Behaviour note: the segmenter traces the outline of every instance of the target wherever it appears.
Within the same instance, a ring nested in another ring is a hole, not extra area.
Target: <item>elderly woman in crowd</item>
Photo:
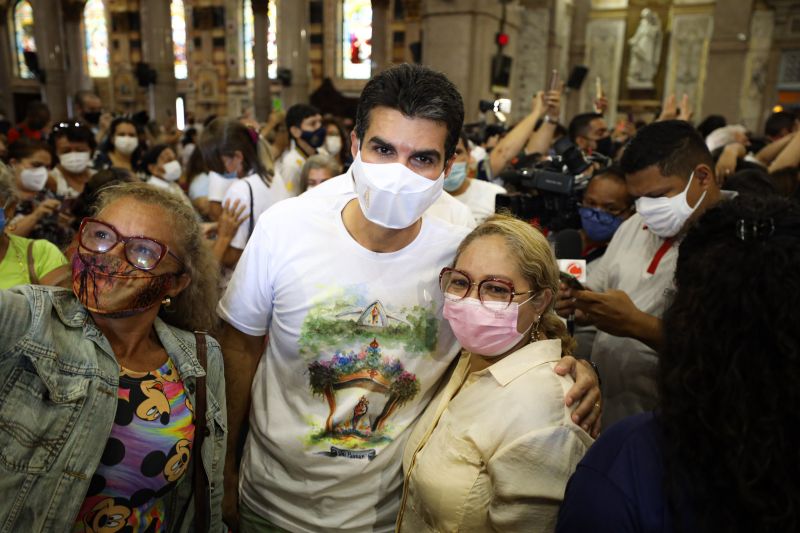
[[[72,258],[72,290],[27,286],[0,292],[0,500],[0,521],[8,531],[47,531],[72,529],[76,531],[185,531],[221,528],[222,468],[225,446],[226,409],[222,359],[218,343],[206,335],[190,331],[209,330],[215,322],[214,307],[218,298],[216,265],[204,241],[194,212],[175,196],[146,184],[119,184],[102,192],[96,217],[85,219],[78,234],[79,247]],[[195,515],[193,501],[202,514]]]
[[[565,485],[593,438],[571,420],[571,409],[565,406],[565,397],[573,382],[552,371],[562,356],[571,353],[574,343],[552,308],[558,286],[558,268],[553,252],[542,234],[528,224],[509,216],[495,215],[476,228],[459,246],[453,268],[444,268],[439,281],[445,297],[444,315],[464,349],[449,381],[431,402],[407,442],[403,462],[406,483],[397,524],[398,531],[553,531]]]
[[[299,190],[301,194],[307,190],[315,187],[341,173],[342,167],[330,156],[322,154],[316,154],[308,158],[304,164],[301,170]]]
[[[69,272],[66,259],[56,246],[45,240],[34,240],[14,235],[5,231],[9,221],[13,216],[19,198],[13,176],[7,168],[0,166],[0,289],[6,289],[17,285],[30,283],[34,284],[55,285],[69,276]]]
[[[660,407],[654,412],[632,416],[606,430],[579,465],[568,486],[558,522],[558,533],[694,532],[721,531],[729,533],[787,532],[800,530],[800,480],[795,433],[800,420],[798,413],[800,370],[800,312],[796,303],[800,296],[800,280],[795,273],[800,260],[800,206],[777,196],[743,195],[707,212],[682,241],[675,277],[678,290],[664,320],[664,348],[660,355]]]

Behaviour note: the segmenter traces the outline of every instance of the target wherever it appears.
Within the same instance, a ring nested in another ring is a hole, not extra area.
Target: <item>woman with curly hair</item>
[[[800,278],[795,274],[800,263],[800,205],[775,196],[741,196],[706,213],[681,243],[676,273],[677,294],[664,319],[665,342],[660,361],[660,409],[625,419],[605,432],[588,453],[569,482],[557,532],[620,532],[723,531],[729,533],[787,532],[800,530],[800,473],[796,437],[800,396],[800,307]]]
[[[225,455],[226,406],[222,357],[218,343],[203,333],[216,324],[214,307],[218,299],[218,267],[205,242],[194,211],[173,194],[144,184],[126,183],[103,189],[95,217],[83,219],[77,238],[78,246],[72,256],[72,290],[28,285],[0,291],[0,523],[12,531],[200,531],[221,529],[222,459]]]

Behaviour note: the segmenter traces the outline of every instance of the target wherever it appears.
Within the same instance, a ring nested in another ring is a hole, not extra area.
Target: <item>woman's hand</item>
[[[226,200],[224,204],[218,221],[217,232],[217,240],[225,240],[229,243],[234,237],[240,226],[249,216],[243,214],[246,208],[246,205],[240,205],[240,200],[237,199],[231,206],[230,200]]]
[[[37,220],[41,219],[54,213],[60,208],[61,202],[57,199],[48,199],[41,202],[35,209],[32,214],[34,215]]]
[[[569,407],[578,402],[577,406],[572,414],[572,420],[595,438],[600,434],[602,409],[601,404],[601,393],[599,385],[599,377],[592,366],[585,360],[578,360],[568,355],[562,358],[555,368],[555,372],[559,375],[564,376],[570,374],[576,382],[566,395],[565,404]]]

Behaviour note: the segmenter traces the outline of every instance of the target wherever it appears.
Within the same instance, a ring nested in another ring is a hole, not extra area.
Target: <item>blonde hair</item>
[[[174,232],[177,249],[175,253],[181,258],[185,266],[185,273],[191,277],[191,283],[172,300],[170,307],[160,309],[159,315],[165,322],[177,328],[190,331],[204,331],[211,332],[217,324],[216,306],[219,300],[219,270],[218,265],[203,236],[198,218],[194,211],[175,194],[144,183],[122,183],[104,188],[99,196],[96,212],[100,212],[109,205],[117,200],[130,199],[146,204],[160,206],[169,220],[169,226]]]
[[[559,270],[553,250],[542,233],[529,224],[512,216],[501,214],[497,214],[488,218],[471,232],[460,244],[457,250],[454,264],[466,248],[475,240],[484,237],[496,235],[504,239],[511,255],[515,258],[517,267],[533,289],[539,290],[550,289],[552,294],[552,300],[541,316],[538,328],[540,337],[551,339],[561,339],[562,355],[572,355],[576,342],[568,333],[565,325],[555,312],[554,306],[559,287]]]

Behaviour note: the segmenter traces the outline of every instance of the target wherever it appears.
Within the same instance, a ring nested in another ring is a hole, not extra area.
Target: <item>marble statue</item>
[[[628,67],[627,82],[628,88],[635,89],[654,89],[654,79],[657,73],[661,55],[662,43],[662,35],[661,22],[657,13],[645,7],[641,13],[640,22],[635,33],[628,41],[630,48],[630,58]]]

